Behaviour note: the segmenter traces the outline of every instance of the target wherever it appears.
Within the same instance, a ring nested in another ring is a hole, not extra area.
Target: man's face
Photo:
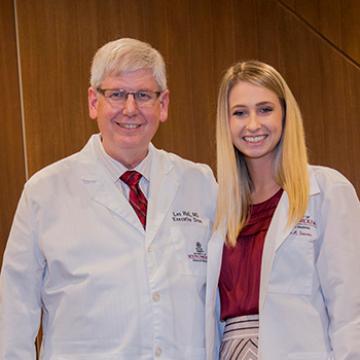
[[[124,103],[120,104],[115,104],[103,95],[94,90],[91,86],[88,91],[89,112],[91,119],[97,119],[98,126],[102,136],[102,140],[105,151],[112,157],[128,167],[134,167],[145,158],[147,153],[149,144],[156,132],[160,123],[166,121],[168,115],[169,93],[167,90],[163,92],[154,101],[149,104],[142,104],[138,105],[133,95],[129,95]],[[99,87],[102,89],[121,89],[130,92],[135,92],[142,90],[157,92],[160,91],[159,86],[155,80],[151,70],[147,69],[141,69],[134,71],[121,73],[119,76],[109,76],[104,79]]]

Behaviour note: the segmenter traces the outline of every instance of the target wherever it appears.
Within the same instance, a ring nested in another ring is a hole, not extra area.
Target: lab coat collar
[[[179,176],[175,170],[173,162],[165,151],[156,149],[151,143],[148,150],[152,152],[152,157],[150,175],[150,184],[147,214],[147,226],[145,231],[128,201],[122,193],[118,190],[102,165],[97,159],[95,149],[95,143],[97,135],[93,135],[83,149],[79,152],[80,164],[80,176],[84,184],[93,200],[106,207],[121,217],[140,232],[145,233],[146,242],[151,243],[167,213],[170,206],[175,197],[179,184]]]
[[[274,257],[277,250],[289,235],[292,229],[291,227],[287,225],[289,201],[287,193],[284,191],[281,197],[278,205],[275,211],[269,228],[266,235],[263,252],[261,271],[261,282],[259,306],[259,310],[262,308],[266,295]],[[309,196],[313,196],[319,193],[320,189],[317,181],[310,167],[308,168],[309,174],[309,183],[310,187]]]
[[[79,171],[81,180],[89,193],[92,199],[99,204],[107,208],[122,218],[132,226],[136,228],[140,232],[144,233],[144,230],[134,211],[123,193],[119,191],[108,172],[108,170],[104,167],[102,162],[98,158],[96,148],[98,139],[97,139],[98,134],[91,136],[88,142],[78,155],[79,163],[77,171]]]

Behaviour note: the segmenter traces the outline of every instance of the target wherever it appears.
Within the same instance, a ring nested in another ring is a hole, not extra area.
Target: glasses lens
[[[139,90],[141,91],[138,91],[134,94],[136,102],[139,104],[144,104],[151,103],[157,98],[156,93],[149,91]]]
[[[129,96],[132,95],[138,107],[144,107],[153,105],[160,94],[160,92],[156,92],[148,90],[141,90],[134,92],[129,92],[125,90],[121,89],[99,89],[112,106],[117,107],[124,107]]]

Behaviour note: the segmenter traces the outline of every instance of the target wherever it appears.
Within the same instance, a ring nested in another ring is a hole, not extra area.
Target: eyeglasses
[[[99,87],[96,90],[107,99],[112,106],[117,107],[123,107],[127,100],[129,95],[132,95],[138,107],[146,107],[153,106],[155,102],[161,93],[160,91],[140,90],[132,92],[121,89],[103,89]]]

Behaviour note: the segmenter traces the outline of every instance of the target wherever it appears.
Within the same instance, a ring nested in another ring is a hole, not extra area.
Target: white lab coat
[[[286,229],[288,206],[288,196],[284,192],[275,212],[265,240],[262,262],[259,307],[260,326],[259,335],[259,360],[285,360],[289,359],[306,360],[360,360],[360,205],[353,186],[337,171],[328,168],[310,166],[310,193],[308,209],[303,219],[292,229]],[[206,326],[208,360],[217,359],[222,329],[222,324],[218,321],[219,314],[217,286],[219,277],[224,237],[224,231],[218,230],[213,236],[208,245],[208,260]]]
[[[126,198],[116,186],[94,153],[94,135],[83,150],[38,172],[26,184],[18,207],[4,256],[0,287],[0,360],[34,360],[34,340],[38,330],[41,308],[43,309],[43,340],[41,354],[42,360],[127,360],[152,359],[158,355],[163,359],[205,359],[205,292],[207,243],[210,237],[216,201],[216,183],[209,166],[193,163],[152,147],[152,156],[146,232]]]

